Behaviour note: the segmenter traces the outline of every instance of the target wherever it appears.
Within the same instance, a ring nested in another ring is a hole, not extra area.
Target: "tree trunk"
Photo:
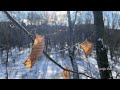
[[[103,16],[102,11],[93,11],[94,17],[94,21],[96,33],[96,48],[97,62],[98,65],[101,78],[102,79],[107,79],[112,78],[112,74],[110,69],[107,55],[107,48],[105,47],[103,41],[104,43],[104,27]]]
[[[8,55],[9,51],[7,46],[6,54],[7,52],[6,63],[6,75],[5,73],[6,77],[4,78],[8,79]]]
[[[74,24],[73,26],[71,19],[70,11],[67,11],[68,19],[69,28],[70,32],[70,46],[71,48],[69,50],[69,55],[73,69],[73,71],[78,72],[78,67],[76,62],[74,58],[74,48],[72,47],[74,39],[73,41],[73,28]],[[73,73],[73,78],[75,79],[79,79],[79,74],[77,73]]]
[[[112,46],[109,46],[110,50],[110,57],[112,61],[113,59],[113,51],[114,53],[113,48]]]

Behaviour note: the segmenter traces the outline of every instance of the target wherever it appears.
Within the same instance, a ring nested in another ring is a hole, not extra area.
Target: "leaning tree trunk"
[[[94,17],[94,21],[96,33],[96,48],[97,62],[101,78],[102,79],[107,79],[112,78],[112,74],[110,69],[107,55],[107,49],[104,44],[103,41],[104,43],[104,27],[103,16],[102,11],[93,11]]]
[[[69,55],[73,69],[73,71],[78,72],[78,67],[75,59],[74,58],[74,48],[72,47],[73,43],[73,26],[74,26],[71,21],[71,18],[70,11],[67,11],[68,19],[69,28],[70,32],[70,46],[71,48],[69,50]],[[75,79],[79,79],[79,74],[77,73],[73,73],[73,78]]]

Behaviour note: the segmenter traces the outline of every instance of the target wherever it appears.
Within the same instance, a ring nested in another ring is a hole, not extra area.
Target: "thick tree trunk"
[[[74,26],[71,21],[71,18],[70,11],[67,11],[68,19],[69,28],[70,32],[70,46],[71,48],[69,50],[69,55],[73,69],[73,71],[78,72],[78,67],[76,62],[74,58],[74,48],[72,47],[74,39],[73,41],[73,26]],[[73,73],[73,79],[79,79],[79,74],[77,73]]]
[[[97,61],[98,65],[101,78],[102,79],[107,79],[112,78],[112,74],[110,69],[107,55],[107,48],[105,47],[103,41],[104,43],[104,25],[102,11],[93,11],[94,15],[94,21],[96,33],[96,49]]]

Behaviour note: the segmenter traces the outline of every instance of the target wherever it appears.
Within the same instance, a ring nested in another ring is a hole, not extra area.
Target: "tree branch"
[[[34,39],[32,34],[31,34],[22,26],[13,18],[11,16],[7,11],[3,11],[11,21],[12,21],[24,31],[32,40],[34,43]],[[85,76],[90,78],[95,79],[94,77],[84,74],[86,73],[81,73],[75,72],[71,70],[67,70],[67,69],[63,67],[54,60],[44,51],[43,50],[44,55],[55,64],[59,67],[64,70],[69,71],[73,73],[76,73],[81,74]]]
[[[25,32],[34,42],[33,35],[31,34],[22,26],[13,18],[11,16],[7,11],[3,11],[11,21],[12,21]]]
[[[79,11],[76,11],[75,14],[75,18],[73,22],[73,29],[74,29],[77,17],[77,12]]]

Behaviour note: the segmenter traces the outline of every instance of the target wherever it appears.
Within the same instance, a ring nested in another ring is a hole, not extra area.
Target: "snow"
[[[102,38],[98,38],[97,42],[98,41],[101,41],[102,43],[102,45],[104,45],[103,40]]]
[[[43,53],[42,55],[37,62],[33,65],[32,69],[26,68],[23,63],[24,63],[28,56],[31,50],[31,48],[22,48],[20,52],[17,47],[11,50],[12,54],[12,56],[9,52],[8,67],[9,79],[63,79],[62,74],[61,74],[63,70],[57,66],[46,57],[45,57]],[[77,62],[79,72],[86,73],[86,74],[94,77],[98,79],[100,78],[98,66],[96,60],[96,56],[94,50],[92,53],[87,59],[81,49],[81,51],[80,54],[77,55],[75,59]],[[67,54],[65,57],[64,57],[58,53],[54,54],[49,55],[58,63],[64,67],[66,67],[67,64],[72,71],[72,66],[70,60],[70,59]],[[6,68],[5,64],[0,62],[0,70],[1,68],[0,75],[0,79],[4,79],[5,77]],[[117,63],[112,72],[112,73],[115,79],[116,73],[116,69],[119,73],[120,71],[120,65],[118,64]],[[4,50],[2,57],[1,59],[0,57],[0,61],[2,61],[6,59],[6,53]],[[80,79],[90,79],[85,76],[80,74]],[[109,60],[111,63],[109,64],[113,64],[112,63],[110,59],[110,55],[108,55]],[[72,76],[72,73],[71,74]]]
[[[108,48],[104,43],[102,38],[98,38],[97,42],[98,41],[101,41],[103,46],[104,47],[100,49],[103,51],[105,47],[106,50]]]
[[[98,41],[103,41],[103,39],[102,38],[98,38]]]

